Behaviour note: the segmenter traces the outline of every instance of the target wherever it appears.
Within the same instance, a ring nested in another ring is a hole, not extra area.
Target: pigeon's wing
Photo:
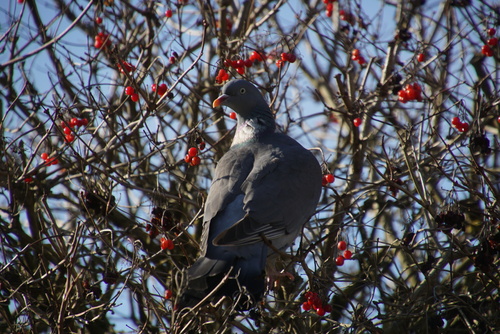
[[[253,151],[255,155],[252,168],[241,185],[241,189],[244,194],[244,206],[245,216],[239,221],[218,234],[213,241],[215,245],[240,246],[262,242],[264,238],[272,242],[275,247],[280,248],[288,246],[300,231],[303,225],[314,212],[321,192],[321,169],[315,157],[298,143],[286,135],[276,133],[265,137]]]

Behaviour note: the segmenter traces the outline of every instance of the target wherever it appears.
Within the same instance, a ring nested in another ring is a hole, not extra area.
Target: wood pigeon
[[[319,163],[313,154],[287,135],[277,131],[273,114],[260,92],[253,84],[244,80],[234,80],[223,86],[222,93],[213,103],[213,107],[226,106],[237,112],[237,129],[230,149],[221,159],[216,166],[214,178],[205,205],[200,258],[187,270],[187,285],[180,299],[179,307],[193,306],[212,292],[211,300],[215,301],[224,295],[234,299],[239,309],[248,309],[263,296],[265,289],[265,274],[271,275],[277,272],[270,258],[277,257],[276,250],[284,250],[291,245],[306,223],[314,213],[319,200],[322,186],[322,173]]]

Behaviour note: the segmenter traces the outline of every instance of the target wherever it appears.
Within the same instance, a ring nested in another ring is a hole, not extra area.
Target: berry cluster
[[[339,241],[337,247],[340,251],[343,251],[343,255],[339,255],[335,260],[337,266],[341,266],[343,265],[345,260],[350,260],[352,257],[352,252],[349,250],[347,250],[347,243],[344,241]]]
[[[485,45],[482,46],[481,51],[482,54],[488,57],[492,57],[494,53],[491,47],[495,47],[498,43],[498,38],[493,36],[497,33],[495,28],[489,28],[487,31],[488,36],[490,37],[487,41]]]
[[[351,58],[353,61],[357,61],[359,65],[363,65],[367,62],[366,61],[363,56],[360,55],[360,53],[359,49],[353,49],[351,53]]]
[[[152,239],[160,234],[160,231],[166,232],[171,231],[177,228],[178,230],[178,221],[174,219],[174,217],[171,211],[160,207],[154,207],[152,210],[152,217],[150,221],[146,226],[146,230]]]
[[[123,60],[122,59],[121,64],[119,63],[118,62],[117,67],[122,74],[128,73],[129,74],[135,71],[136,69],[137,68],[133,65]]]
[[[323,186],[327,186],[329,184],[333,183],[335,180],[335,178],[333,174],[329,173],[324,175],[323,174],[322,180],[322,184]]]
[[[327,313],[331,313],[332,309],[331,305],[322,302],[321,298],[319,296],[316,292],[308,291],[304,294],[304,296],[307,300],[302,304],[302,310],[307,311],[314,310],[319,316],[323,316]]]
[[[240,59],[236,60],[226,59],[223,63],[225,67],[229,68],[229,67],[234,69],[241,75],[245,74],[246,68],[250,68],[253,64],[254,62],[249,58],[247,59]]]
[[[469,124],[466,122],[462,122],[459,117],[454,117],[451,122],[454,127],[460,132],[467,132],[469,129]]]
[[[116,203],[116,198],[112,195],[108,197],[106,194],[100,193],[94,190],[86,190],[79,193],[84,203],[85,209],[92,210],[95,214],[104,215],[108,214],[114,207]]]
[[[218,73],[218,74],[215,79],[216,81],[216,83],[221,84],[229,80],[230,76],[229,75],[225,69],[220,69]]]
[[[159,85],[155,84],[152,84],[151,87],[152,92],[156,92],[159,96],[163,96],[168,90],[168,86],[164,83]],[[173,93],[171,92],[170,91],[167,95],[168,98],[171,99],[173,98]]]
[[[201,160],[202,159],[198,156],[199,150],[197,147],[190,147],[184,159],[185,162],[190,164],[192,166],[196,166],[200,164]],[[204,147],[204,142],[203,145]]]
[[[42,153],[40,157],[45,161],[45,164],[46,166],[55,165],[59,163],[57,159],[57,158],[54,157],[50,158],[48,153],[44,153],[46,152]]]
[[[110,35],[103,32],[99,32],[95,37],[94,46],[95,48],[100,49],[104,46],[105,47],[110,47],[112,43],[109,36]]]
[[[290,53],[283,53],[285,52],[281,53],[280,57],[281,58],[276,60],[276,64],[279,68],[283,66],[285,62],[295,63],[293,62],[295,62],[297,58],[294,54]]]
[[[350,13],[343,10],[339,10],[339,16],[340,20],[345,21],[350,24],[353,25],[355,20],[354,19],[354,15],[353,15]]]
[[[171,240],[167,238],[162,237],[160,240],[160,246],[162,250],[166,250],[167,249],[169,250],[173,250],[175,246],[173,240]]]
[[[255,64],[263,61],[266,57],[261,53],[256,51],[252,51],[249,57],[245,59],[239,59],[235,60],[229,59],[224,59],[223,64],[224,68],[220,69],[215,79],[218,84],[221,84],[230,79],[230,75],[226,69],[233,68],[239,75],[244,75],[247,69],[251,67]],[[297,60],[297,56],[292,53],[288,53],[284,52],[278,55],[274,53],[267,56],[268,59],[274,61],[277,67],[281,68],[286,62],[293,63]]]
[[[60,125],[61,125],[62,130],[65,135],[65,140],[68,144],[69,143],[73,142],[75,138],[74,133],[73,134],[74,129],[82,126],[84,127],[88,125],[88,120],[84,118],[80,119],[73,117],[75,118],[71,118],[69,122],[62,121]]]
[[[323,0],[323,4],[324,2],[326,5],[326,10],[325,12],[327,17],[331,17],[333,12],[333,3],[337,1],[335,0]]]
[[[127,86],[125,89],[125,94],[131,97],[129,98],[134,102],[138,102],[139,98],[139,94],[135,92],[135,89],[131,86]]]
[[[452,210],[447,210],[449,211],[442,212],[435,217],[435,220],[439,229],[442,231],[449,231],[454,228],[457,229],[463,229],[465,221],[464,213]]]
[[[422,100],[422,94],[421,96],[422,91],[421,87],[418,83],[414,83],[412,84],[408,84],[402,89],[398,91],[398,100],[403,103],[410,101],[417,100],[415,101],[421,102]]]

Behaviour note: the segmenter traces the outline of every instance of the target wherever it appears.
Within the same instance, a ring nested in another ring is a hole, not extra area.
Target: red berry
[[[352,255],[352,252],[349,250],[345,250],[343,254],[343,257],[348,260],[351,259]]]
[[[244,66],[242,67],[237,67],[236,70],[240,75],[243,75],[245,72],[245,68]]]
[[[489,45],[485,44],[487,45],[483,45],[481,50],[482,54],[483,54],[489,57],[493,56],[493,52]]]
[[[168,239],[162,237],[161,240],[161,247],[164,251],[166,249],[171,250],[175,248],[174,242],[172,240]]]
[[[221,82],[226,81],[229,79],[229,75],[226,70],[222,69],[220,69],[218,73],[218,78],[219,78]]]
[[[465,122],[459,125],[461,126],[458,127],[458,131],[461,132],[467,132],[469,129],[469,124]]]
[[[80,123],[81,125],[86,127],[87,126],[89,122],[88,119],[84,118],[80,120]]]
[[[133,93],[135,94],[130,95],[131,100],[134,102],[138,102],[139,98],[139,95],[137,93]]]
[[[157,88],[157,94],[161,96],[163,96],[168,90],[168,86],[164,83],[162,84],[160,84]]]
[[[409,100],[407,95],[407,91],[405,90],[399,90],[398,93],[398,100],[403,103],[405,103]]]
[[[276,64],[278,68],[281,68],[284,64],[283,60],[279,59],[277,61],[276,59]]]
[[[43,160],[47,160],[49,156],[49,154],[44,152],[44,154],[43,152],[40,156]]]
[[[79,125],[77,124],[79,123],[77,118],[72,118],[69,123],[70,127],[72,128]]]
[[[290,63],[294,63],[295,62],[297,58],[294,54],[290,53],[289,55],[288,53],[288,60]]]
[[[198,145],[200,151],[201,151],[205,149],[206,143],[203,141],[201,141]]]
[[[156,92],[157,90],[157,84],[152,84],[151,87],[152,92]]]
[[[358,60],[357,60],[359,65],[364,65],[366,62],[365,58],[361,56],[360,55]]]
[[[33,182],[33,177],[31,176],[27,176],[23,181],[26,183],[30,183]]]
[[[355,127],[359,127],[362,123],[362,119],[358,117],[353,120],[353,124]]]
[[[325,176],[323,176],[322,181],[322,186],[325,187],[329,184],[327,181]]]
[[[165,15],[167,18],[171,18],[173,14],[172,10],[171,9],[167,9],[169,10],[166,10]]]
[[[309,311],[312,307],[312,305],[307,301],[302,304],[302,309],[305,311]]]
[[[236,68],[240,68],[245,66],[245,64],[244,60],[240,59],[238,61],[237,59],[235,66]]]
[[[162,250],[168,249],[167,248],[167,242],[169,240],[163,237],[160,240],[160,246]]]
[[[101,38],[97,38],[97,36],[96,36],[94,44],[94,47],[98,49],[101,49],[103,45],[103,42]]]
[[[490,28],[487,30],[487,34],[490,36],[494,36],[496,33],[496,29],[494,28]]]
[[[193,157],[192,158],[190,164],[192,166],[196,166],[200,164],[201,162],[201,158],[199,156],[195,156]]]
[[[131,86],[127,86],[125,89],[125,94],[130,96],[131,95],[135,93],[135,89]]]
[[[335,178],[333,174],[326,174],[325,176],[324,174],[325,181],[328,183],[333,183],[335,179]]]
[[[418,93],[414,88],[410,86],[409,88],[405,90],[406,92],[407,99],[411,101],[416,99],[418,95]]]
[[[169,63],[171,64],[175,64],[176,60],[177,59],[173,56],[170,56],[169,59]]]
[[[192,157],[197,156],[198,154],[198,149],[196,147],[192,147],[188,149],[188,155]]]
[[[258,62],[263,60],[263,59],[262,55],[258,52],[256,51],[252,51],[252,52],[249,59],[250,59],[255,62],[256,61]]]
[[[65,127],[64,126],[63,131],[66,135],[71,134],[72,131],[71,130],[69,127]]]
[[[316,309],[316,311],[317,315],[322,316],[326,315],[325,314],[325,311],[323,307],[320,307]]]
[[[173,294],[171,290],[167,289],[166,291],[165,289],[164,297],[165,299],[169,299],[171,298]]]
[[[351,55],[351,60],[355,61],[359,61],[360,56],[358,55]]]
[[[101,17],[96,17],[95,20],[96,24],[98,24],[98,25],[102,24],[103,20]]]
[[[500,115],[497,119],[497,122],[500,123]]]
[[[458,117],[453,117],[451,123],[452,125],[456,127],[461,124],[460,118]]]
[[[284,53],[281,53],[280,57],[282,61],[288,61],[288,53],[282,52]]]
[[[487,44],[491,46],[496,46],[498,43],[498,38],[494,37],[491,38],[487,40]]]
[[[251,67],[253,65],[253,61],[251,59],[248,59],[244,60],[244,66],[247,67]]]
[[[238,119],[237,118],[237,116],[235,112],[230,112],[229,115],[230,118],[234,120]]]
[[[353,49],[351,53],[353,55],[351,56],[355,56],[359,57],[360,55],[360,53],[359,49]]]
[[[424,62],[425,60],[425,54],[421,53],[419,55],[418,53],[417,60],[419,62]]]
[[[343,251],[347,249],[347,244],[346,242],[342,240],[343,241],[339,241],[337,246],[339,250]]]
[[[345,260],[343,256],[338,256],[335,261],[336,261],[336,265],[338,266],[342,266],[344,264],[344,260]]]
[[[192,157],[188,154],[187,153],[184,159],[185,162],[187,163],[191,163]]]
[[[68,143],[70,143],[74,141],[75,137],[75,136],[71,134],[67,134],[65,137],[65,141]]]

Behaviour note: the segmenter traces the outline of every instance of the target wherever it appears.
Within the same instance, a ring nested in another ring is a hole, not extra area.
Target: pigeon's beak
[[[221,106],[225,100],[226,101],[229,97],[229,95],[223,94],[213,101],[213,108],[215,108]]]

